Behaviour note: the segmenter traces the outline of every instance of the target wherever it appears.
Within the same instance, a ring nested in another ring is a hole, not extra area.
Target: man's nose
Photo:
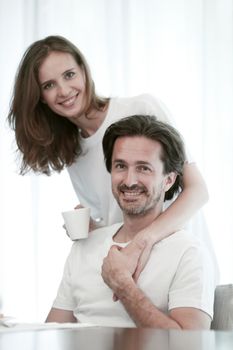
[[[138,177],[136,171],[132,169],[128,169],[127,173],[126,171],[124,182],[126,186],[130,187],[138,183]]]

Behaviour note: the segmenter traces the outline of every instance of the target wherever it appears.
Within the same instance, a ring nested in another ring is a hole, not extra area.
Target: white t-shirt
[[[154,245],[150,258],[139,278],[138,285],[141,289],[150,299],[155,306],[165,313],[174,308],[181,307],[193,307],[204,311],[212,317],[213,313],[213,306],[215,282],[215,275],[212,262],[208,252],[196,238],[184,231],[179,231]],[[134,323],[129,316],[121,302],[112,302],[112,291],[104,282],[101,276],[101,268],[103,259],[107,254],[111,245],[116,244],[123,246],[126,244],[115,243],[112,238],[122,224],[118,223],[109,227],[100,228],[91,234],[88,239],[75,242],[67,259],[62,280],[53,307],[66,310],[72,310],[76,318],[83,323],[89,323],[102,326],[123,327],[135,327]]]

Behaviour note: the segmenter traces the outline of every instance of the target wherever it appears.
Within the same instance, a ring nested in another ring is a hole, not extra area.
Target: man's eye
[[[138,169],[139,171],[144,172],[151,172],[151,169],[147,166],[139,166]]]
[[[125,167],[125,165],[123,164],[119,164],[121,163],[115,165],[116,170],[117,169],[124,169]]]

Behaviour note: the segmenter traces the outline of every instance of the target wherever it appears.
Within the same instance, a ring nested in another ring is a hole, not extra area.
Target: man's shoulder
[[[78,241],[77,240],[77,245],[81,246],[85,246],[99,244],[103,243],[106,239],[111,239],[112,237],[117,231],[122,224],[123,223],[114,223],[116,224],[101,227],[90,232],[88,237],[89,238]]]
[[[155,248],[153,256],[157,256],[161,257],[161,259],[165,257],[165,261],[171,266],[176,267],[181,266],[187,269],[194,266],[198,266],[202,269],[208,267],[210,271],[214,271],[213,262],[210,253],[208,249],[205,245],[200,239],[190,232],[185,230],[181,230],[174,233],[168,237],[157,244],[157,249]],[[169,256],[169,259],[166,258]]]
[[[203,244],[200,239],[190,232],[184,229],[175,232],[168,237],[166,238],[162,241],[161,242],[165,245],[176,247],[182,247],[185,249],[191,248],[192,247],[198,249],[203,249]]]

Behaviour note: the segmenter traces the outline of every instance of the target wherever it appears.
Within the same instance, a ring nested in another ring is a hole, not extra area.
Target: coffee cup
[[[68,211],[62,212],[63,220],[64,218],[65,228],[69,237],[73,240],[84,239],[88,237],[89,230],[90,214],[90,208],[84,207],[85,208],[81,208]]]

